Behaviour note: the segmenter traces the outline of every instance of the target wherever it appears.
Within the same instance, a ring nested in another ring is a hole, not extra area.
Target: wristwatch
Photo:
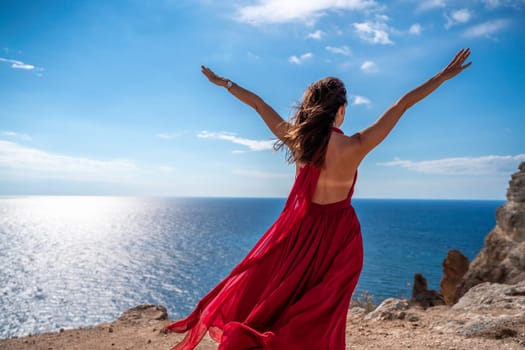
[[[233,82],[231,80],[227,80],[226,84],[225,86],[227,90],[230,90],[233,85]]]

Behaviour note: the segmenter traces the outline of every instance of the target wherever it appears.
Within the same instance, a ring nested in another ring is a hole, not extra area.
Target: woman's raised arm
[[[452,61],[443,70],[421,85],[406,94],[389,108],[375,123],[357,134],[359,141],[359,153],[362,159],[374,148],[385,139],[390,132],[407,109],[423,99],[439,87],[443,82],[454,77],[466,68],[472,63],[463,64],[470,55],[470,49],[461,49]]]
[[[219,86],[226,87],[228,91],[240,100],[255,109],[256,111],[262,118],[271,131],[277,138],[282,139],[288,129],[288,122],[284,121],[280,115],[260,97],[249,90],[245,89],[229,80],[217,75],[211,70],[205,66],[201,66],[201,71],[209,80],[211,82]]]

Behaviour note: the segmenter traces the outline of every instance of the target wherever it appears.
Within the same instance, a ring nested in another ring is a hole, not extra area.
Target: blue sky
[[[192,196],[286,196],[293,181],[294,168],[286,163],[284,154],[271,151],[272,136],[258,116],[223,89],[210,84],[200,72],[201,63],[241,85],[254,90],[287,119],[308,84],[329,75],[338,76],[345,82],[351,99],[343,129],[348,135],[367,127],[398,98],[442,69],[461,47],[471,47],[473,66],[407,112],[387,140],[372,152],[360,166],[356,197],[408,198],[503,199],[509,177],[525,159],[525,103],[523,84],[525,77],[525,1],[486,1],[406,0],[388,1],[356,0],[289,1],[269,0],[237,1],[186,0],[132,1],[1,1],[0,10],[0,195],[33,194]]]

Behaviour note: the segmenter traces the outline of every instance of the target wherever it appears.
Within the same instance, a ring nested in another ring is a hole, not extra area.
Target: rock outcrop
[[[366,320],[383,320],[404,319],[406,316],[406,312],[409,308],[408,300],[404,299],[391,298],[387,298],[373,311],[367,314],[364,318]]]
[[[496,211],[496,227],[486,236],[484,246],[472,262],[459,287],[459,296],[463,295],[474,286],[483,282],[490,282],[512,284],[525,280],[525,161],[519,167],[520,171],[512,175],[507,193],[507,202]]]
[[[129,321],[149,321],[166,320],[168,317],[167,309],[163,306],[160,305],[142,304],[126,311],[122,313],[118,320],[122,322]]]
[[[458,287],[469,267],[469,261],[467,257],[462,254],[459,250],[449,250],[447,256],[443,262],[443,276],[440,283],[440,293],[443,297],[445,304],[452,305],[456,303],[459,298]]]
[[[454,337],[459,336],[465,339],[479,338],[495,340],[492,349],[522,349],[525,344],[525,281],[513,285],[484,282],[472,288],[452,307],[445,305],[428,308],[423,308],[412,304],[405,299],[387,298],[373,311],[368,313],[362,308],[355,307],[349,310],[349,320],[354,320],[361,325],[360,329],[368,335],[366,325],[375,325],[386,322],[392,323],[392,330],[399,331],[399,324],[403,328],[413,331],[420,329],[428,329],[434,334],[442,334],[446,337]],[[438,348],[419,344],[413,348],[420,349]],[[469,348],[462,340],[460,348]],[[458,349],[457,344],[446,349]],[[409,348],[409,346],[397,348],[395,349]]]
[[[450,317],[438,320],[433,325],[436,330],[459,334],[468,337],[474,336],[497,339],[514,338],[520,345],[525,345],[525,280],[513,285],[485,282],[478,284],[467,291],[450,310]]]
[[[442,295],[434,290],[428,290],[427,281],[425,277],[421,273],[416,273],[414,277],[414,282],[412,292],[412,296],[410,302],[413,305],[418,305],[427,308],[432,306],[441,305],[445,303]]]
[[[513,285],[485,282],[479,284],[470,289],[452,308],[453,310],[468,311],[504,310],[506,314],[522,314],[525,322],[525,280]]]

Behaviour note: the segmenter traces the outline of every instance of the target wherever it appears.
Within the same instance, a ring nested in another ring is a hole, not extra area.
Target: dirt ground
[[[375,320],[365,321],[362,314],[349,314],[347,325],[347,349],[357,350],[390,349],[432,349],[455,350],[525,350],[525,321],[513,336],[506,336],[505,332],[497,334],[487,334],[481,337],[465,337],[449,330],[442,331],[434,326],[457,316],[447,307],[436,307],[425,310],[410,308],[410,314],[417,316],[404,320]],[[181,339],[183,335],[175,334],[163,334],[160,330],[172,321],[143,321],[117,321],[83,329],[63,330],[58,332],[4,340],[0,340],[0,350],[27,350],[41,349],[45,350],[64,349],[86,350],[99,349],[103,350],[126,349],[142,350],[159,349],[169,349]],[[217,344],[210,339],[206,337],[197,349],[202,350],[217,349]]]

